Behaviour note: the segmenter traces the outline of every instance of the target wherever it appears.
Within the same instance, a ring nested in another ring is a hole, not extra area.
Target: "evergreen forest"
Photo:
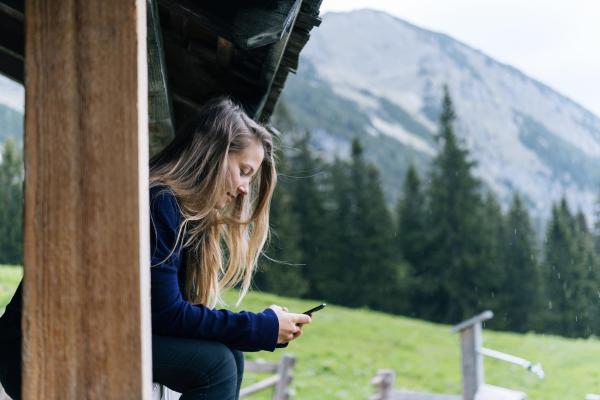
[[[427,172],[419,172],[411,166],[404,177],[397,177],[400,195],[392,208],[388,205],[378,170],[366,160],[359,138],[354,138],[348,158],[325,159],[314,152],[309,132],[288,135],[287,131],[299,131],[281,106],[273,123],[289,137],[281,141],[278,157],[278,185],[272,201],[271,216],[272,232],[254,280],[256,289],[290,297],[317,299],[344,306],[365,308],[432,321],[454,324],[486,309],[494,310],[495,318],[487,323],[489,328],[519,332],[532,331],[574,337],[588,337],[600,333],[600,247],[599,220],[589,224],[582,212],[570,209],[565,199],[554,205],[544,232],[536,232],[523,199],[516,192],[508,209],[503,209],[494,195],[474,174],[475,164],[454,130],[455,112],[447,89],[444,94],[437,136],[437,152]],[[18,145],[6,138],[2,151],[0,167],[0,264],[22,264],[23,190],[22,151]]]

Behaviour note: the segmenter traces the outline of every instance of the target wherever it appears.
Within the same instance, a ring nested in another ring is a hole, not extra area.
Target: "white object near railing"
[[[596,394],[587,394],[586,396],[586,400],[600,400],[600,395]]]
[[[370,400],[460,400],[461,396],[455,395],[425,393],[415,392],[402,389],[394,389],[393,387],[395,383],[395,374],[394,370],[386,369],[378,370],[378,374],[372,379],[371,383],[375,388],[376,394],[370,397]]]
[[[255,393],[273,387],[273,400],[289,400],[291,397],[291,391],[292,371],[295,364],[295,359],[292,355],[284,354],[279,363],[269,363],[261,361],[245,361],[244,367],[245,372],[262,373],[275,373],[273,375],[247,387],[241,389],[240,394],[240,398],[245,398]],[[154,382],[153,387],[153,400],[178,400],[181,394],[167,388]]]
[[[462,322],[451,329],[452,332],[459,332],[461,336],[461,351],[463,386],[463,400],[526,400],[527,396],[525,393],[513,390],[490,385],[484,384],[483,356],[486,355],[520,365],[526,364],[525,367],[532,370],[534,365],[521,358],[488,349],[484,349],[482,345],[482,322],[493,318],[493,312],[488,310],[482,313]],[[538,364],[536,368],[537,374],[543,378],[543,372]]]

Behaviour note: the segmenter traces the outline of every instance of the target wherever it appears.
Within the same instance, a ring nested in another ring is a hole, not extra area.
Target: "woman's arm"
[[[180,220],[180,214],[175,197],[163,188],[157,187],[151,189],[150,207],[151,211],[151,296],[153,333],[160,335],[209,339],[216,340],[242,351],[274,350],[278,341],[279,329],[278,315],[271,309],[267,309],[260,313],[242,312],[235,313],[228,310],[213,310],[201,305],[193,305],[184,299],[179,286],[178,273],[183,261],[180,243],[173,251]]]

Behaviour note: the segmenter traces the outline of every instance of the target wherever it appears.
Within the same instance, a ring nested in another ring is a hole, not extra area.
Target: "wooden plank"
[[[259,373],[273,373],[277,372],[278,368],[278,364],[270,363],[259,361],[245,361],[244,369],[246,372]]]
[[[148,57],[148,91],[149,125],[150,155],[153,156],[165,147],[174,137],[173,113],[169,90],[163,44],[159,16],[156,4],[156,0],[148,0],[147,5],[147,21],[148,33],[147,37]]]
[[[278,368],[277,375],[279,378],[274,390],[272,400],[288,400],[290,397],[290,386],[293,378],[292,371],[295,364],[295,359],[292,355],[288,354],[284,354],[280,361]]]
[[[477,400],[527,400],[527,396],[525,393],[518,391],[501,387],[485,384],[479,388],[479,389],[475,398]]]
[[[456,395],[441,394],[429,393],[425,393],[403,390],[396,390],[387,398],[390,400],[460,400],[462,396]]]
[[[240,398],[244,398],[249,396],[255,393],[276,385],[280,378],[280,375],[273,375],[265,379],[240,390]]]
[[[23,83],[24,73],[24,28],[23,15],[16,5],[0,3],[0,73],[5,75],[18,82]]]
[[[462,375],[463,383],[463,400],[474,400],[477,392],[483,384],[484,377],[483,364],[483,355],[478,351],[482,346],[481,322],[477,322],[469,328],[460,330]]]
[[[465,329],[467,329],[476,324],[490,319],[494,316],[492,311],[487,310],[475,316],[456,325],[451,328],[451,332],[455,333]]]
[[[43,0],[28,0],[26,6],[26,56],[25,179],[23,399],[151,399],[151,352],[149,292],[149,260],[146,17],[145,0],[108,0],[100,2],[65,0],[49,3]]]

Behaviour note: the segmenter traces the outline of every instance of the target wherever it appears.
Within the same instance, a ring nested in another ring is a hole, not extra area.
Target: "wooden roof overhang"
[[[175,129],[208,99],[214,96],[227,94],[243,105],[248,114],[258,121],[266,123],[272,113],[289,73],[296,71],[300,52],[308,40],[311,29],[320,24],[319,9],[322,0],[232,0],[210,1],[176,0],[148,0],[149,119],[151,138],[151,148],[159,148],[171,138]],[[24,0],[0,0],[0,73],[20,82],[24,83]]]

